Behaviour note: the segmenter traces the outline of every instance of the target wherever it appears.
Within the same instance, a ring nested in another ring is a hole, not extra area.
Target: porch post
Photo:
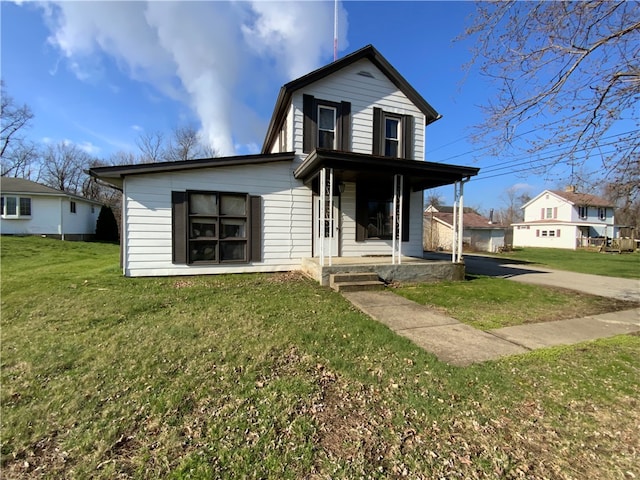
[[[392,264],[401,264],[402,225],[403,225],[402,217],[403,207],[403,175],[395,174],[394,177],[394,186],[393,209],[392,219],[393,221],[392,244]]]
[[[326,168],[322,168],[320,172],[320,178],[319,182],[320,186],[320,207],[318,213],[318,225],[319,247],[320,266],[324,266],[324,257],[325,235],[325,216],[326,210],[325,206],[326,198]]]
[[[319,250],[321,267],[325,265],[325,255],[329,257],[329,266],[332,266],[332,244],[334,219],[333,204],[333,187],[334,179],[333,168],[328,169],[329,175],[327,179],[327,168],[322,168],[320,172],[320,207],[321,211],[318,212],[319,228],[320,241]],[[326,242],[329,241],[328,252]]]
[[[459,217],[458,222],[458,250],[457,248],[458,256],[457,261],[459,264],[462,260],[463,240],[463,217],[464,193],[463,195],[464,187],[464,180],[461,179],[459,189],[459,206],[458,213]]]
[[[456,252],[457,246],[458,228],[457,223],[458,217],[457,213],[458,191],[458,182],[454,182],[454,190],[453,213],[453,221],[452,244],[452,256],[451,260],[454,264],[456,261]]]

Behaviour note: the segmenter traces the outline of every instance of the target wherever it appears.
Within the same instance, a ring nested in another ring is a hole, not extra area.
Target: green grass
[[[607,276],[636,279],[640,277],[640,252],[618,254],[612,253],[602,253],[586,250],[573,250],[542,248],[528,248],[512,250],[498,256],[502,258],[508,258],[544,266],[555,269]]]
[[[639,476],[640,453],[640,336],[622,336],[568,347],[549,349],[464,368],[451,367],[353,308],[340,295],[294,274],[128,279],[120,276],[117,248],[111,245],[57,242],[46,238],[2,238],[1,392],[2,478],[395,478],[630,478]]]
[[[477,276],[468,276],[466,282],[443,282],[435,284],[413,284],[403,285],[393,290],[398,294],[415,302],[435,308],[450,316],[479,329],[487,330],[510,326],[582,317],[613,311],[636,308],[638,303],[605,298],[562,289],[556,289],[516,282],[501,278]]]

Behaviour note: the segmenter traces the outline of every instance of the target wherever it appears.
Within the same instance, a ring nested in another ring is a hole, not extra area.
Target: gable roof
[[[259,164],[283,161],[292,161],[294,158],[294,152],[287,153],[281,153],[261,155],[247,155],[178,161],[113,166],[97,167],[91,168],[88,173],[93,177],[100,179],[114,186],[118,187],[122,187],[122,180],[125,176],[155,173],[160,173],[218,167]]]
[[[275,141],[285,119],[292,95],[296,91],[330,75],[362,59],[368,59],[402,92],[425,114],[425,126],[442,117],[373,46],[367,45],[359,50],[290,82],[281,87],[263,144],[262,153],[267,153]]]
[[[551,194],[574,205],[582,206],[605,207],[615,207],[614,203],[608,200],[598,196],[584,193],[562,191],[560,190],[545,190],[523,205],[520,209],[524,209],[546,194]]]
[[[3,195],[8,194],[37,195],[62,196],[100,205],[102,204],[96,201],[72,194],[34,182],[23,178],[1,177],[0,184],[0,191]]]
[[[598,196],[584,193],[560,191],[556,190],[551,190],[550,192],[566,200],[575,205],[585,205],[597,207],[614,207],[613,202]]]

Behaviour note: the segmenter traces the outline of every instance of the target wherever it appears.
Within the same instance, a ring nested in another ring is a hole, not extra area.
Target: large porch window
[[[393,233],[393,189],[392,178],[388,182],[373,184],[358,183],[356,187],[356,217],[357,222],[356,241],[375,240],[391,240]],[[409,241],[409,200],[410,190],[405,188],[403,200],[403,210],[402,241]]]

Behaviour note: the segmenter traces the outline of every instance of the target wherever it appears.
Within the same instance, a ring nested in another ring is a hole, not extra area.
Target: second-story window
[[[335,149],[336,147],[336,131],[337,109],[333,107],[318,105],[318,140],[317,144],[318,148]]]
[[[351,102],[339,102],[317,99],[313,95],[303,94],[303,153],[310,153],[317,148],[346,151],[351,151]]]
[[[386,112],[377,107],[373,107],[373,137],[372,154],[375,155],[408,159],[414,159],[414,140],[413,133],[414,118],[410,115],[402,115],[394,113]]]
[[[599,208],[598,209],[598,215],[600,220],[605,220],[606,218],[606,208],[601,207]]]
[[[401,128],[401,119],[387,115],[384,116],[385,125],[384,152],[384,156],[395,157],[400,157],[399,153],[401,152],[401,138],[400,134]]]
[[[584,205],[580,206],[579,207],[579,217],[582,219],[586,219],[588,215],[588,207]]]

